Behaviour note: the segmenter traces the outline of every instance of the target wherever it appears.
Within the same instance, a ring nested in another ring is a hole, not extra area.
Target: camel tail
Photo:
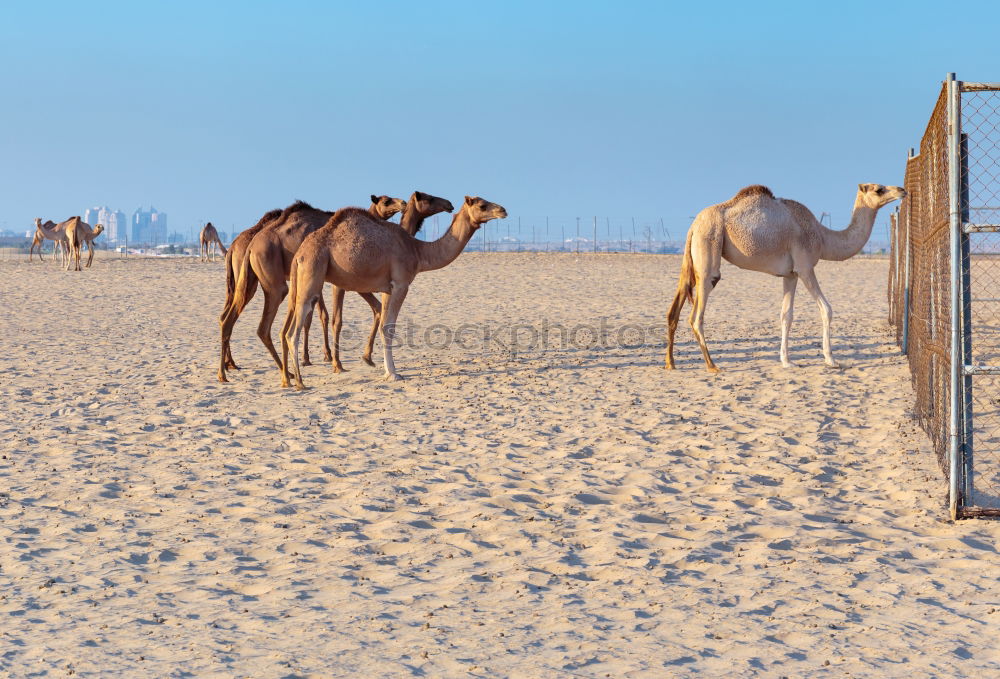
[[[236,275],[234,269],[234,264],[232,260],[232,251],[227,251],[224,253],[225,259],[226,279],[227,297],[228,298],[232,299],[235,293],[236,281]]]
[[[693,302],[693,291],[695,280],[691,248],[692,232],[688,231],[677,289],[673,303],[668,313],[668,320],[676,325],[685,301]]]
[[[251,257],[248,250],[239,264],[240,269],[237,277],[234,292],[233,305],[240,313],[244,309],[249,300],[250,289],[253,284],[257,282],[257,277],[251,265]]]

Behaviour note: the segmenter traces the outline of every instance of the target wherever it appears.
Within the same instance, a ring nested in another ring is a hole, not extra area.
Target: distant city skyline
[[[858,182],[901,183],[908,149],[918,143],[944,77],[953,70],[960,79],[990,81],[999,78],[992,21],[967,21],[960,40],[946,40],[938,2],[749,3],[431,3],[198,3],[180,0],[173,3],[126,3],[99,12],[89,3],[7,3],[0,26],[0,90],[5,94],[0,120],[0,229],[30,229],[33,217],[65,218],[98,199],[129,212],[137,205],[168,207],[174,231],[191,235],[206,220],[235,232],[252,226],[263,213],[301,198],[323,209],[366,204],[369,193],[408,196],[415,188],[457,201],[474,194],[502,203],[511,215],[661,216],[671,233],[685,231],[699,209],[726,200],[744,185],[759,183],[832,217],[833,228],[846,227]],[[968,16],[996,17],[996,4],[972,0],[961,5]],[[875,228],[884,234],[889,215],[880,214]]]

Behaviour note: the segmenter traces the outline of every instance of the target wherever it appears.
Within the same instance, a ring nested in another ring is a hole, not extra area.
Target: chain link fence
[[[949,485],[949,502],[953,517],[1000,516],[1000,234],[1000,85],[965,83],[949,78],[942,88],[916,155],[912,150],[906,164],[905,184],[908,194],[890,220],[889,316],[899,344],[908,357],[915,393],[914,414],[930,438],[939,463]]]

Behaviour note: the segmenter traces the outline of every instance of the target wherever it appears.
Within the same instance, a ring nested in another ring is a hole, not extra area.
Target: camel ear
[[[469,205],[473,205],[474,198],[467,195],[465,197],[465,204]]]
[[[377,197],[376,195],[372,194],[371,193],[370,198],[372,203],[376,203],[378,202]]]
[[[426,200],[427,198],[427,194],[423,194],[425,193],[418,191],[414,191],[414,195],[417,200]]]
[[[858,185],[859,191],[865,192],[869,190],[870,189],[870,185],[865,183],[862,183]]]

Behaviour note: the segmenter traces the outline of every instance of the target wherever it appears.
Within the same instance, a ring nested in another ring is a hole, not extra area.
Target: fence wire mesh
[[[948,168],[947,155],[947,90],[943,87],[920,144],[919,152],[907,159],[904,184],[907,194],[890,223],[892,248],[889,288],[891,321],[896,329],[897,339],[907,352],[916,398],[914,411],[919,422],[930,438],[942,470],[947,474],[950,358],[950,315]],[[908,323],[903,319],[908,308]]]
[[[949,86],[943,86],[916,154],[911,153],[906,165],[905,184],[908,194],[890,220],[889,316],[898,342],[907,355],[915,391],[915,415],[930,438],[945,478],[951,471],[951,435],[956,436],[956,516],[1000,515],[1000,85],[956,83],[953,94],[957,114],[954,149],[949,151]],[[949,176],[952,168],[958,168],[957,196],[950,195]],[[951,420],[953,387],[957,392],[958,416]],[[952,329],[960,341],[952,352]],[[952,378],[952,359],[961,362]],[[952,315],[952,303],[960,305],[959,314]],[[951,211],[960,213],[953,225]]]

